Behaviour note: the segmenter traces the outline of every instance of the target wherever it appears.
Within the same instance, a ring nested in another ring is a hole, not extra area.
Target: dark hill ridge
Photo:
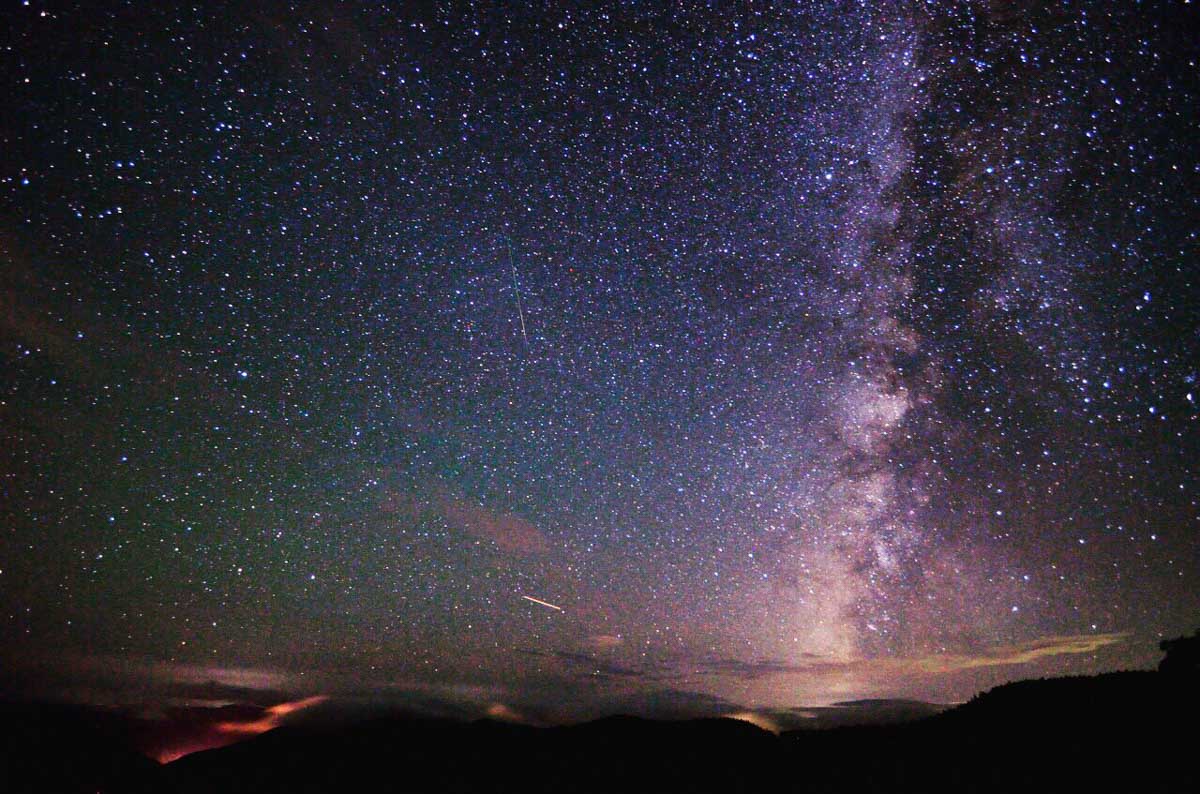
[[[920,701],[897,699],[864,699],[834,703],[827,707],[810,707],[793,710],[793,714],[802,713],[806,718],[796,727],[819,730],[832,728],[868,725],[884,725],[911,722],[943,712],[948,706]]]
[[[183,792],[232,791],[276,792],[365,791],[600,791],[641,790],[742,791],[748,782],[767,783],[760,771],[772,767],[779,748],[777,738],[745,722],[723,719],[664,722],[619,716],[568,727],[535,728],[485,720],[467,724],[435,720],[375,720],[332,732],[308,728],[283,728],[230,747],[193,754],[165,768],[170,790]]]
[[[1200,776],[1192,759],[1196,745],[1194,723],[1200,711],[1200,690],[1196,682],[1174,679],[1150,672],[1123,672],[1095,676],[1023,681],[1002,685],[938,715],[905,725],[784,734],[796,754],[809,751],[825,760],[811,768],[810,791],[1047,792],[1200,792]]]
[[[75,732],[53,736],[53,752],[23,746],[30,757],[52,763],[85,758],[97,774],[95,791],[230,792],[600,792],[652,791],[706,792],[794,791],[799,792],[1071,792],[1198,792],[1193,725],[1200,702],[1196,683],[1151,672],[1017,682],[996,688],[944,713],[900,725],[792,731],[776,736],[737,719],[658,721],[619,716],[573,726],[541,728],[484,720],[471,723],[407,717],[380,718],[346,724],[286,726],[232,746],[193,754],[161,768],[149,761],[138,768],[101,736]],[[15,787],[10,766],[5,791],[84,791],[48,783],[62,778],[47,777]],[[11,764],[20,727],[5,719],[5,764]],[[109,774],[95,758],[111,751],[121,774]],[[28,775],[37,765],[27,763],[18,768]]]
[[[9,794],[25,793],[86,794],[143,789],[145,782],[160,779],[162,767],[133,748],[137,743],[129,722],[118,713],[69,705],[38,703],[0,703],[0,791]]]

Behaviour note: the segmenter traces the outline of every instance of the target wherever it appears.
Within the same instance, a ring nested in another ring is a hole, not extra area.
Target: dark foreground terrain
[[[570,727],[536,728],[487,721],[471,722],[387,718],[334,727],[286,726],[236,745],[197,753],[162,766],[128,749],[119,726],[87,712],[59,707],[10,707],[4,711],[0,756],[0,792],[33,792],[470,792],[785,791],[808,792],[1200,792],[1196,721],[1200,699],[1195,681],[1148,672],[1009,683],[939,715],[900,725],[789,732],[777,736],[736,720],[664,722],[618,717]]]

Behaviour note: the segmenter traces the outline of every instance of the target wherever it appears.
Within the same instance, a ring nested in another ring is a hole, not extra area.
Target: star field
[[[1149,665],[1159,639],[1191,630],[1200,611],[1198,518],[1200,98],[1194,7],[1187,3],[961,3],[643,4],[264,4],[226,9],[113,3],[98,8],[31,2],[5,10],[0,41],[0,253],[0,635],[8,657],[59,671],[45,680],[128,699],[134,681],[205,681],[300,694],[416,692],[555,715],[618,704],[647,711],[673,697],[702,709],[781,708],[860,697],[961,698],[1002,679]]]

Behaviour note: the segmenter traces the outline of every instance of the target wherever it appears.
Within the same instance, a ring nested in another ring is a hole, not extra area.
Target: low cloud
[[[813,671],[814,667],[823,664],[821,657],[811,654],[801,654],[801,661],[795,662],[767,659],[745,660],[732,657],[702,657],[692,660],[683,666],[683,671],[702,676],[725,676],[744,681],[750,681],[772,675],[805,673]]]
[[[149,665],[150,674],[154,679],[176,685],[194,685],[220,687],[234,690],[277,691],[287,686],[291,680],[291,675],[268,668],[238,667],[198,664],[185,664],[158,662]],[[125,672],[139,672],[138,663],[123,662],[123,666],[132,664],[133,670]]]
[[[182,682],[169,684],[164,691],[169,702],[175,702],[185,705],[203,705],[216,706],[228,704],[251,704],[263,707],[288,699],[288,694],[281,690],[272,688],[264,689],[223,684],[209,679],[203,683]]]
[[[792,660],[762,658],[750,659],[711,655],[668,655],[628,662],[619,658],[620,642],[585,640],[582,651],[564,650],[553,651],[525,650],[525,654],[558,661],[569,673],[579,678],[663,682],[710,678],[751,682],[774,676],[801,676],[822,677],[845,674],[868,677],[943,675],[980,668],[1024,665],[1059,656],[1091,653],[1127,640],[1128,633],[1047,636],[1021,643],[997,646],[974,653],[931,654],[913,657],[836,660],[807,652]]]
[[[706,677],[724,677],[747,681],[753,681],[770,675],[809,672],[825,664],[819,656],[802,653],[799,663],[768,659],[746,660],[733,657],[708,655],[694,656],[675,654],[629,662],[613,658],[611,653],[622,646],[619,638],[601,635],[602,639],[591,637],[584,641],[585,651],[545,651],[529,649],[521,651],[527,655],[559,661],[571,674],[581,678],[638,680],[650,682],[664,682]]]

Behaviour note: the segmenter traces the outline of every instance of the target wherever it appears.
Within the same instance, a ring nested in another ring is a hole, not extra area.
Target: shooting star
[[[510,267],[512,271],[514,287],[523,340],[528,346],[528,340],[526,332],[526,327],[523,312],[523,308],[519,288],[518,277],[512,248],[511,239],[506,241],[510,263]]]
[[[525,595],[521,595],[521,598],[540,605],[560,612],[564,611],[561,607],[539,599]]]

